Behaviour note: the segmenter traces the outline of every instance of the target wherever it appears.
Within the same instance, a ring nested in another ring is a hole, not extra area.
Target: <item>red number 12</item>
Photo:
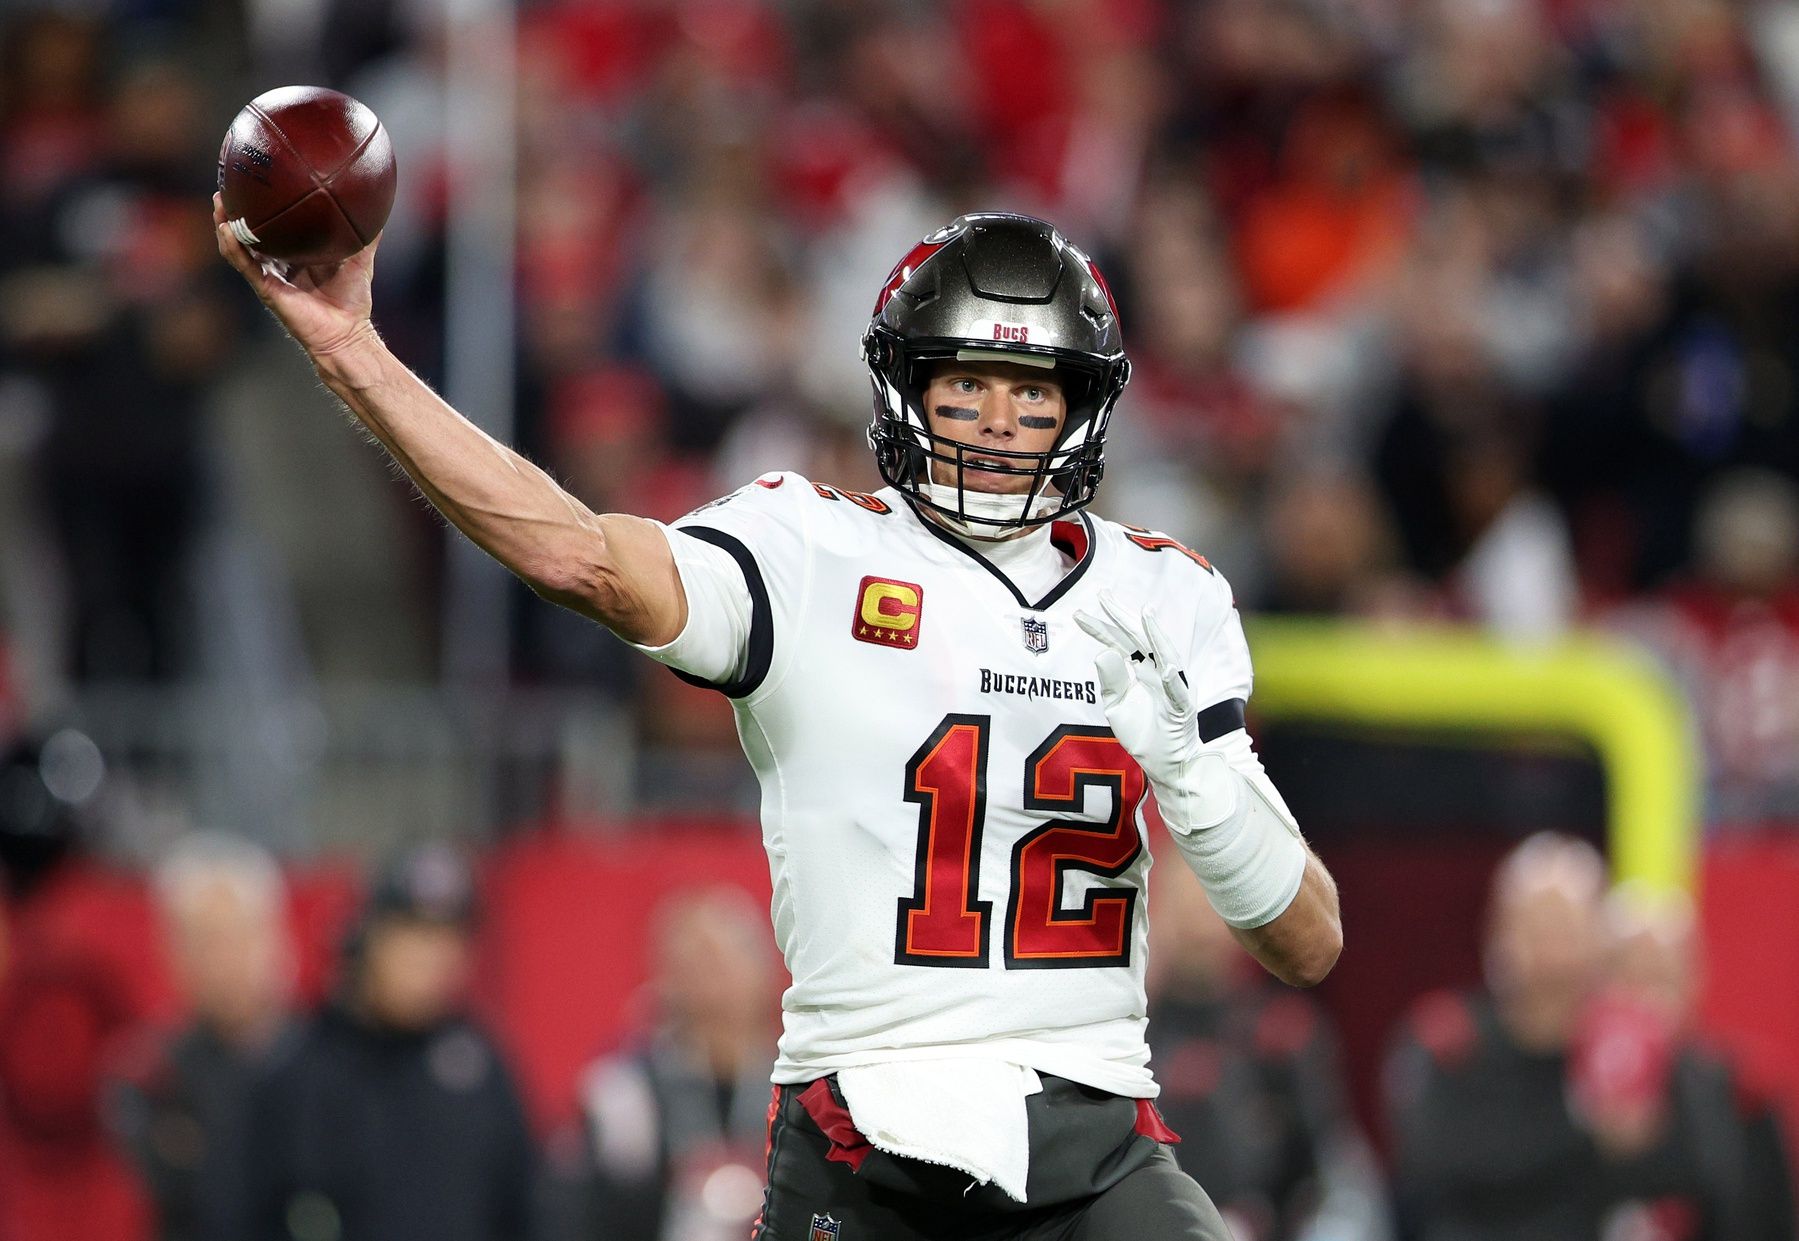
[[[1135,817],[1145,794],[1145,779],[1138,765],[1106,728],[1067,725],[1056,729],[1025,762],[1024,803],[1028,809],[1078,814],[1091,786],[1111,789],[1112,813],[1104,824],[1054,818],[1022,836],[1011,851],[1010,894],[1004,928],[1004,959],[1008,968],[1082,968],[1129,965],[1137,889],[1094,888],[1076,911],[1061,908],[1064,877],[1074,870],[1113,879],[1130,868],[1142,850]],[[988,964],[992,902],[977,900],[985,810],[989,716],[948,714],[907,764],[905,799],[919,806],[919,830],[913,893],[898,902],[895,961],[900,964],[984,968]]]

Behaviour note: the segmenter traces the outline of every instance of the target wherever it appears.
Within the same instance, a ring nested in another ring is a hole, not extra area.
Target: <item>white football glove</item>
[[[1133,618],[1108,591],[1098,595],[1103,616],[1077,611],[1075,622],[1103,647],[1094,660],[1103,709],[1116,737],[1142,768],[1155,792],[1165,824],[1177,831],[1195,831],[1219,823],[1233,814],[1239,799],[1238,783],[1225,756],[1206,750],[1200,738],[1189,686],[1175,646],[1163,631],[1150,608]]]
[[[1303,881],[1307,852],[1292,817],[1257,765],[1253,778],[1239,771],[1221,749],[1202,743],[1188,683],[1174,647],[1149,609],[1134,617],[1107,592],[1098,596],[1103,616],[1077,612],[1075,622],[1103,647],[1094,659],[1103,709],[1115,736],[1145,772],[1173,840],[1205,888],[1211,903],[1228,924],[1246,929],[1264,925],[1286,909]]]

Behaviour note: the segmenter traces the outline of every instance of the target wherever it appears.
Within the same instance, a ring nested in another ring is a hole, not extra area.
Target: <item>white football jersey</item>
[[[852,494],[788,473],[768,475],[679,521],[671,535],[691,603],[687,631],[655,655],[680,668],[716,609],[682,534],[724,551],[742,572],[751,606],[725,691],[735,702],[739,734],[762,787],[761,817],[773,884],[773,925],[790,974],[775,1081],[800,1083],[843,1068],[891,1060],[972,1056],[1004,1060],[1126,1096],[1154,1096],[1145,1043],[1146,778],[1108,730],[1092,663],[1100,647],[1073,622],[1105,590],[1130,609],[1153,606],[1164,630],[1187,645],[1185,666],[1207,739],[1240,730],[1252,672],[1229,586],[1203,559],[1171,539],[1081,514],[1048,532],[1068,568],[1049,592],[1031,599],[971,545],[915,513],[895,490]]]

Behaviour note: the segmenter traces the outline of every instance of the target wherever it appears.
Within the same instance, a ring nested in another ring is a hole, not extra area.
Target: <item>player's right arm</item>
[[[336,267],[297,269],[286,278],[260,261],[225,228],[223,207],[215,194],[214,220],[220,254],[239,272],[304,351],[325,384],[384,447],[441,515],[545,598],[599,621],[628,641],[654,647],[675,640],[687,622],[687,600],[667,537],[654,522],[624,514],[595,514],[530,461],[489,436],[444,401],[394,356],[373,328],[371,280],[376,243]]]

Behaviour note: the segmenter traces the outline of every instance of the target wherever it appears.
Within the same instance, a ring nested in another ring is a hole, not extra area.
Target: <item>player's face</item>
[[[1009,362],[963,362],[953,360],[939,363],[924,392],[924,407],[931,431],[943,440],[1006,452],[1043,453],[1053,449],[1066,416],[1066,399],[1053,371]],[[1000,473],[980,468],[984,460],[978,451],[965,454],[962,485],[968,490],[1002,494],[1028,492],[1033,480],[1029,474]],[[932,461],[932,481],[949,486],[956,485],[954,462]],[[984,463],[1017,469],[1026,463],[989,456]]]

